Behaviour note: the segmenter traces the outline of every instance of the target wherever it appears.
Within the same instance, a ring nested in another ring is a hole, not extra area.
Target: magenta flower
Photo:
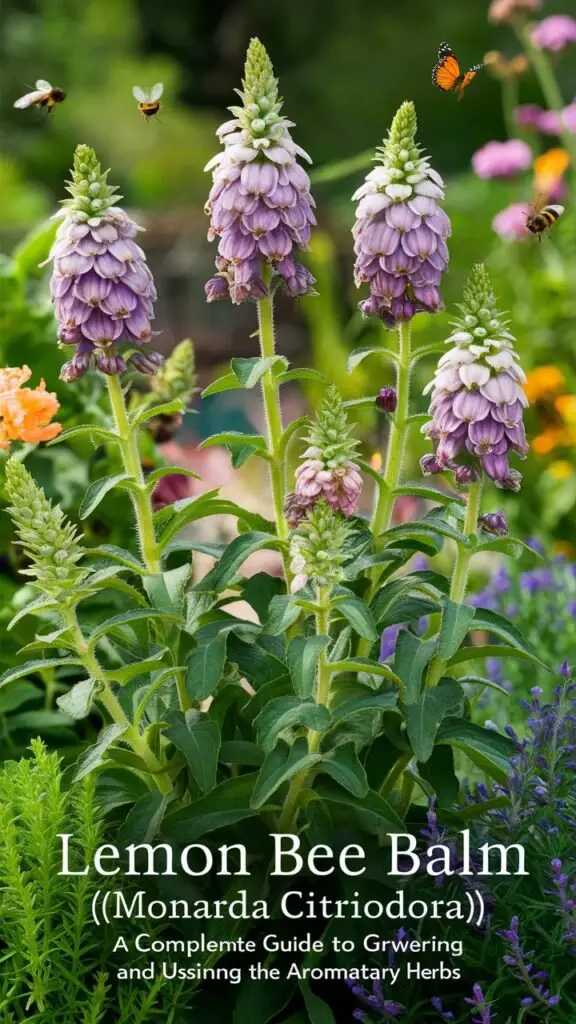
[[[362,486],[362,479],[358,464],[353,460],[357,443],[348,437],[350,429],[340,394],[336,388],[331,387],[308,434],[309,446],[302,455],[303,461],[296,470],[296,482],[294,495],[289,495],[287,511],[295,523],[308,506],[314,505],[323,498],[333,511],[341,511],[346,517],[356,513]]]
[[[512,139],[504,142],[491,141],[473,154],[472,161],[473,170],[478,177],[486,179],[512,176],[526,170],[531,166],[533,157],[531,148],[523,140]]]
[[[280,115],[282,105],[278,97],[278,86],[269,57],[259,40],[251,39],[247,55],[241,105],[229,108],[234,117],[222,124],[216,133],[225,148],[207,164],[205,169],[213,172],[213,184],[205,209],[210,218],[209,240],[219,239],[216,261],[217,275],[208,281],[205,287],[208,302],[228,298],[235,303],[261,299],[269,294],[265,271],[266,267],[279,277],[286,292],[293,297],[311,293],[314,282],[312,276],[295,257],[299,250],[307,247],[315,220],[309,177],[297,160],[299,156],[310,162],[310,157],[292,140],[289,129],[294,124]]]
[[[559,14],[549,16],[533,27],[531,33],[533,42],[540,48],[556,52],[563,50],[567,45],[576,43],[576,20],[569,15]]]
[[[73,382],[94,366],[110,376],[126,370],[126,362],[119,350],[120,345],[132,347],[146,345],[152,337],[151,325],[156,289],[142,249],[133,240],[140,229],[116,203],[120,197],[115,195],[116,188],[107,184],[107,172],[102,172],[94,151],[80,144],[76,149],[72,182],[69,187],[72,198],[64,202],[65,210],[49,257],[54,263],[51,292],[59,327],[59,339],[62,344],[76,346],[75,356],[61,368],[61,380]],[[158,353],[148,352],[145,359],[140,358],[144,353],[134,353],[134,367],[148,374],[155,373],[164,360]]]
[[[439,285],[448,264],[448,250],[446,242],[451,230],[450,220],[437,202],[444,197],[443,181],[415,144],[416,116],[413,103],[404,102],[394,117],[387,140],[375,155],[379,165],[368,174],[365,182],[352,197],[359,200],[353,232],[355,240],[355,282],[357,287],[368,282],[371,296],[360,303],[360,309],[365,316],[376,315],[390,328],[399,320],[409,320],[419,311],[436,312],[443,308]]]
[[[492,225],[493,230],[505,241],[517,241],[529,237],[530,234],[526,226],[526,220],[530,212],[530,208],[529,204],[523,203],[513,203],[501,211],[493,218]]]
[[[520,487],[521,475],[509,466],[508,457],[513,451],[524,459],[528,449],[523,423],[523,409],[528,403],[521,385],[526,378],[517,361],[513,336],[507,329],[506,322],[497,309],[494,294],[485,268],[480,264],[474,267],[464,292],[461,317],[454,322],[455,329],[445,343],[453,346],[439,361],[434,380],[425,388],[425,393],[432,391],[430,410],[432,419],[423,429],[427,436],[435,441],[435,453],[424,457],[421,464],[423,472],[432,473],[449,469],[455,471],[458,482],[464,483],[475,475],[464,472],[455,461],[458,456],[465,455],[464,465],[483,470],[502,488],[516,490]]]

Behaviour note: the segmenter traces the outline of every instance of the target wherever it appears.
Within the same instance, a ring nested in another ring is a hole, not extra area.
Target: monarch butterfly
[[[446,42],[442,42],[439,48],[438,59],[433,69],[432,78],[433,84],[444,92],[457,92],[458,100],[462,100],[465,90],[482,67],[486,66],[481,63],[475,65],[465,72],[461,72],[459,63],[453,52]]]

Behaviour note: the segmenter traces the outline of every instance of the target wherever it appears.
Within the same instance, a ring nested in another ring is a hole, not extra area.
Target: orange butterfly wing
[[[454,90],[460,77],[460,67],[458,62],[451,49],[447,44],[443,43],[440,47],[438,55],[438,60],[433,70],[432,77],[433,84],[444,92],[449,92]]]
[[[462,101],[465,90],[476,76],[477,72],[485,65],[480,64],[476,65],[465,73],[462,79],[462,81],[458,89],[458,99]]]

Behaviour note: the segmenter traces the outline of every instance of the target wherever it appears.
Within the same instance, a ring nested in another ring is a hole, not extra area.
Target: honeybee
[[[47,109],[49,113],[55,105],[63,102],[66,97],[66,93],[63,89],[56,87],[52,87],[48,81],[44,80],[37,80],[35,84],[35,90],[28,93],[19,98],[14,104],[14,108],[23,109],[35,105],[41,108]]]
[[[546,231],[550,229],[564,212],[564,206],[557,204],[546,204],[545,197],[541,197],[530,210],[526,219],[526,228],[533,234],[540,237]]]
[[[158,114],[161,105],[159,101],[163,91],[163,83],[157,83],[149,89],[143,89],[138,86],[133,87],[133,97],[137,100],[140,111],[147,118]]]

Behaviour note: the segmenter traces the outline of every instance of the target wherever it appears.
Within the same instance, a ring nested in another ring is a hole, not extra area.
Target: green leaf
[[[314,635],[307,637],[296,637],[290,641],[287,652],[287,662],[295,692],[299,697],[304,699],[312,695],[316,676],[316,669],[321,652],[326,649],[330,642],[330,636]]]
[[[366,604],[349,590],[344,599],[339,599],[335,607],[336,612],[345,618],[359,636],[363,638],[375,642],[379,636],[372,614]],[[338,594],[344,593],[344,588],[338,588]]]
[[[436,644],[436,639],[423,641],[408,630],[402,629],[399,634],[396,643],[394,658],[394,670],[405,685],[403,699],[405,704],[414,703],[418,700],[421,690],[423,673],[435,652]]]
[[[333,780],[357,798],[363,798],[369,793],[369,786],[364,768],[357,756],[354,743],[350,742],[337,747],[335,750],[325,755],[319,767],[320,771],[331,776]]]
[[[145,576],[143,580],[143,586],[154,607],[167,614],[179,617],[185,592],[192,573],[192,566],[189,562],[174,569]]]
[[[273,597],[270,602],[268,618],[264,626],[264,632],[269,635],[274,636],[284,634],[289,627],[299,618],[301,611],[296,595],[288,595],[282,594]]]
[[[490,633],[510,644],[514,647],[522,649],[532,653],[530,646],[519,629],[505,617],[489,609],[477,608],[474,619],[470,627],[470,631],[485,631]]]
[[[90,635],[88,639],[91,646],[94,646],[97,641],[102,637],[111,632],[122,632],[122,627],[135,621],[161,620],[174,622],[178,621],[176,617],[165,612],[149,608],[140,608],[117,614],[114,616],[97,626]]]
[[[191,652],[187,660],[186,677],[186,688],[191,698],[195,701],[201,702],[214,693],[221,679],[225,664],[228,635],[226,631],[222,630],[208,643]]]
[[[267,357],[233,358],[230,364],[233,372],[243,387],[250,389],[254,387],[268,371],[280,364],[286,369],[289,365],[287,360],[284,356],[276,354],[277,355]]]
[[[490,552],[492,551],[506,554],[514,558],[518,558],[523,554],[528,553],[531,557],[533,561],[544,561],[543,556],[528,545],[518,539],[509,537],[496,537],[479,542],[475,550],[478,552],[486,551]]]
[[[446,596],[443,601],[443,609],[438,640],[438,655],[447,662],[458,649],[466,636],[470,628],[475,615],[475,609],[465,604],[457,604]]]
[[[255,453],[264,458],[269,458],[269,454],[266,440],[262,435],[250,434],[233,431],[229,431],[213,435],[202,441],[198,447],[200,449],[213,446],[226,446],[232,448],[243,448],[247,447],[253,449]]]
[[[458,681],[463,685],[479,686],[483,688],[492,688],[509,697],[509,694],[505,687],[500,686],[499,684],[490,679],[473,675],[465,675],[459,677]]]
[[[143,575],[147,573],[147,567],[130,552],[125,549],[111,545],[101,545],[97,547],[88,549],[86,553],[89,557],[93,556],[109,558],[138,574]]]
[[[130,418],[131,425],[133,429],[137,429],[145,424],[154,417],[161,416],[170,416],[183,413],[187,410],[183,400],[178,398],[165,403],[158,404],[150,406],[145,406],[137,410],[135,414]]]
[[[14,686],[0,692],[0,716],[15,710],[32,701],[36,701],[43,696],[42,690],[37,686],[31,683],[23,681]]]
[[[55,611],[59,610],[60,604],[51,597],[46,597],[43,595],[29,602],[17,611],[8,624],[6,628],[8,632],[23,618],[29,614],[36,614],[40,615],[44,612]]]
[[[406,483],[394,489],[394,493],[395,497],[405,496],[412,496],[431,501],[441,505],[448,505],[454,502],[465,504],[461,496],[455,493],[448,493],[416,483]]]
[[[81,425],[74,426],[62,431],[58,436],[47,443],[47,447],[49,447],[85,434],[89,434],[92,441],[97,438],[100,444],[107,443],[112,443],[119,444],[120,440],[117,434],[112,431],[93,424]]]
[[[332,723],[333,728],[350,716],[364,711],[388,711],[396,708],[398,697],[397,693],[393,691],[382,693],[371,691],[364,696],[347,699],[337,705],[331,705]]]
[[[513,741],[493,730],[487,729],[460,718],[448,717],[441,724],[437,737],[437,743],[461,749],[475,764],[491,776],[502,782],[507,780],[510,769],[509,757],[513,754],[515,747]]]
[[[302,702],[298,697],[288,696],[280,696],[271,699],[264,707],[253,721],[254,727],[257,731],[260,745],[265,752],[271,751],[279,741],[280,734],[296,725],[303,724],[318,731],[322,731],[330,725],[330,717],[327,709],[317,705],[313,702]]]
[[[78,514],[80,519],[86,519],[95,509],[109,492],[116,487],[122,488],[137,492],[138,489],[133,477],[125,473],[98,478],[87,489],[81,503]]]
[[[65,713],[78,720],[87,717],[90,711],[96,685],[96,681],[90,677],[77,683],[65,694],[57,698],[56,702],[59,708]]]
[[[364,673],[384,678],[395,683],[397,685],[402,685],[401,681],[388,665],[374,661],[368,658],[358,657],[354,658],[348,658],[340,662],[335,662],[331,663],[332,671],[340,673],[349,672],[360,673]]]
[[[366,796],[362,798],[355,797],[339,786],[324,780],[317,780],[315,787],[316,794],[323,800],[348,807],[357,813],[363,823],[373,834],[382,835],[386,833],[403,832],[406,827],[390,804],[378,793],[370,790]]]
[[[418,761],[424,763],[430,758],[434,745],[437,732],[442,721],[450,712],[454,712],[463,703],[464,694],[458,683],[451,679],[441,679],[437,687],[428,687],[423,690],[416,702],[400,705],[405,720],[408,737],[412,748]]]
[[[460,784],[454,768],[454,752],[450,746],[442,746],[436,745],[426,763],[418,763],[418,772],[422,779],[432,786],[437,798],[439,807],[443,809],[451,807],[457,799],[460,789]]]
[[[245,560],[253,553],[264,548],[278,548],[282,542],[266,533],[252,531],[240,535],[233,540],[217,563],[193,589],[195,593],[202,592],[212,592],[219,593],[230,583]]]
[[[185,844],[193,843],[203,836],[217,829],[233,825],[246,818],[254,816],[256,811],[250,804],[250,797],[257,777],[255,772],[230,778],[217,786],[209,793],[191,804],[168,815],[164,820],[162,826],[162,835],[169,839]]]
[[[100,733],[95,744],[88,748],[79,760],[78,768],[73,781],[77,782],[92,772],[97,766],[101,764],[108,748],[118,740],[128,728],[128,724],[113,723],[104,728]]]
[[[439,520],[425,522],[421,520],[420,522],[400,524],[385,531],[384,535],[386,542],[394,543],[401,539],[420,538],[429,539],[438,538],[439,535],[455,541],[465,547],[471,547],[468,537],[448,524]]]
[[[204,398],[230,390],[238,389],[242,386],[235,373],[229,373],[216,379],[201,392],[201,397]]]
[[[43,659],[30,661],[23,665],[16,666],[3,673],[0,677],[0,688],[15,680],[32,675],[37,672],[41,672],[45,670],[51,670],[58,667],[66,665],[82,665],[81,661],[76,658],[57,658],[55,659]]]
[[[285,585],[282,580],[265,572],[258,572],[243,582],[242,589],[242,597],[254,609],[261,623],[265,622],[268,615],[269,605],[273,597],[285,594]]]
[[[521,648],[506,646],[489,644],[487,645],[471,646],[463,647],[453,655],[448,664],[451,666],[467,662],[473,660],[484,659],[488,657],[509,657],[514,659],[530,661],[538,665],[548,673],[552,670],[530,651]]]
[[[141,796],[129,812],[118,833],[116,840],[121,850],[132,844],[152,843],[159,829],[166,807],[166,799],[157,789]]]
[[[233,1024],[267,1024],[281,1011],[285,1008],[291,997],[295,987],[295,981],[280,977],[279,979],[256,979],[248,978],[243,985],[236,1003],[234,1011]]]
[[[201,477],[193,471],[182,467],[169,465],[158,468],[149,473],[146,478],[146,488],[149,494],[153,491],[157,483],[166,476],[178,475],[199,480]]]
[[[148,658],[123,665],[119,667],[115,666],[106,672],[106,678],[124,685],[132,679],[141,675],[145,675],[153,671],[166,669],[166,663],[164,659],[159,653]]]
[[[349,354],[347,365],[348,373],[352,373],[363,360],[373,354],[377,354],[395,360],[397,359],[396,355],[385,348],[381,345],[376,345],[360,347]]]
[[[324,374],[317,370],[309,368],[297,368],[279,374],[276,381],[280,384],[287,383],[296,380],[310,380],[327,383],[328,379]]]
[[[297,773],[308,769],[322,760],[320,753],[309,753],[307,742],[305,738],[298,738],[292,746],[280,741],[266,756],[255,785],[250,806],[257,810],[266,804],[278,788]]]
[[[310,985],[307,980],[300,980],[299,986],[303,996],[310,1024],[336,1024],[336,1019],[328,1004],[311,990]],[[290,1024],[290,1022],[285,1023]]]
[[[258,745],[249,741],[239,740],[230,740],[221,743],[219,759],[222,763],[229,764],[238,764],[250,766],[260,767],[263,762],[264,754]]]
[[[191,768],[193,778],[203,793],[207,793],[216,786],[217,767],[220,744],[220,730],[216,722],[203,718],[187,721],[180,717],[171,721],[170,727],[164,730],[164,734],[184,755]]]

